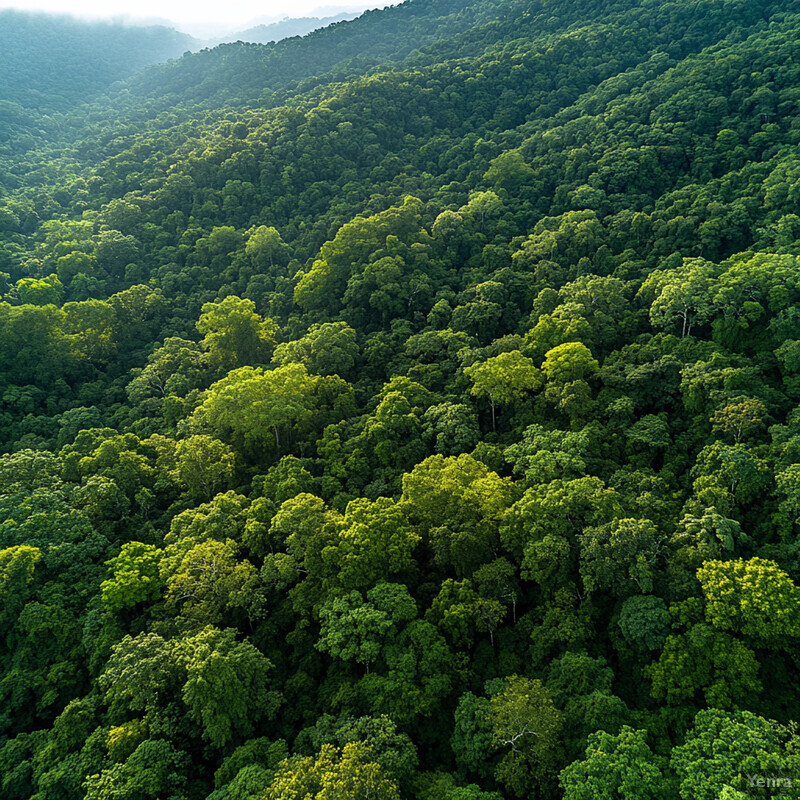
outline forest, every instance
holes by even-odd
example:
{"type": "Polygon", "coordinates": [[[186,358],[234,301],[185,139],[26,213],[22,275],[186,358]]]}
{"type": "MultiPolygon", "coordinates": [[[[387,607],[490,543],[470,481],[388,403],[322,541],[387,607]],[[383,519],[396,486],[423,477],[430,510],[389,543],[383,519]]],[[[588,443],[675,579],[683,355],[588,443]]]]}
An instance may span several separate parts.
{"type": "Polygon", "coordinates": [[[34,35],[28,17],[0,26],[0,51],[12,67],[0,97],[0,798],[19,800],[742,800],[800,794],[800,0],[408,0],[310,34],[265,45],[230,43],[177,57],[164,52],[164,29],[139,33],[147,61],[131,63],[108,28],[59,34],[57,20],[34,35]],[[49,62],[26,57],[42,37],[76,43],[49,62]]]}

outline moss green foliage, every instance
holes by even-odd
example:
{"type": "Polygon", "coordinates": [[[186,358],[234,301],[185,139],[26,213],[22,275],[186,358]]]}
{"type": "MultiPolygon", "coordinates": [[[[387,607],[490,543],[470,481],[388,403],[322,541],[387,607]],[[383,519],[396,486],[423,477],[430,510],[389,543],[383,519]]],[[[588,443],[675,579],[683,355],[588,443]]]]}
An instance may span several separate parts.
{"type": "MultiPolygon", "coordinates": [[[[60,106],[33,91],[44,74],[52,91],[70,79],[60,50],[17,77],[39,103],[4,95],[0,103],[0,790],[3,800],[277,800],[281,798],[439,800],[726,798],[796,794],[800,773],[798,650],[800,634],[800,186],[797,41],[800,2],[642,0],[413,0],[271,46],[228,44],[150,68],[117,87],[87,83],[60,106]]],[[[7,14],[0,36],[27,42],[29,18],[7,14]]],[[[114,76],[128,75],[130,63],[117,46],[114,76]]],[[[74,66],[96,58],[73,41],[74,66]]]]}

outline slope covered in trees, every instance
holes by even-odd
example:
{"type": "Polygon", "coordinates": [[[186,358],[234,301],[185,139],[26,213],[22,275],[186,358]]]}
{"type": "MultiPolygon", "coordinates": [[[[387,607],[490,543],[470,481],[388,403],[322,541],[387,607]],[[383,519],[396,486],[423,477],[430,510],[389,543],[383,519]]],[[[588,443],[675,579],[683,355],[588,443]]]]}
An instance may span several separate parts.
{"type": "Polygon", "coordinates": [[[35,109],[18,118],[20,133],[0,150],[0,448],[0,794],[12,800],[192,800],[597,798],[715,800],[797,793],[800,603],[800,264],[797,149],[800,4],[740,0],[581,2],[414,1],[273,46],[226,45],[141,73],[115,95],[58,118],[44,145],[35,109]]]}
{"type": "Polygon", "coordinates": [[[16,103],[26,108],[63,111],[91,99],[115,82],[129,77],[144,66],[177,57],[189,50],[194,41],[191,37],[161,26],[141,27],[99,22],[93,23],[71,18],[5,9],[0,12],[0,73],[3,77],[0,87],[0,99],[16,103]]]}

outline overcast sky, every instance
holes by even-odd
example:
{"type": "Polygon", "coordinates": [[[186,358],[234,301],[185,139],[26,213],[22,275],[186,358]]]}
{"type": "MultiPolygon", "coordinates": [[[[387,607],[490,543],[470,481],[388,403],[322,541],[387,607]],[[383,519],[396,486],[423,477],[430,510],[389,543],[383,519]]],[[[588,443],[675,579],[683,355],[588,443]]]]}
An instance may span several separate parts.
{"type": "Polygon", "coordinates": [[[265,21],[261,18],[275,18],[307,16],[331,16],[344,10],[353,11],[382,7],[393,3],[367,0],[341,0],[341,2],[321,0],[219,0],[213,3],[206,0],[0,0],[0,8],[12,8],[30,11],[48,11],[96,18],[125,17],[138,20],[169,21],[181,30],[194,35],[210,35],[214,30],[227,31],[237,30],[254,20],[265,21]]]}

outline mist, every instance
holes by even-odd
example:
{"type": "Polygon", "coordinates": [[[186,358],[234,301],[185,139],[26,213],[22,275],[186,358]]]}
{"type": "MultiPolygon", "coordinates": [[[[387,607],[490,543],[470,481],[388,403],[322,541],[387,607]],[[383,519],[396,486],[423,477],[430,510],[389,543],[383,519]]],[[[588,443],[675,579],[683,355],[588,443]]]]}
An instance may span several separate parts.
{"type": "Polygon", "coordinates": [[[199,39],[214,39],[258,25],[276,22],[286,18],[311,17],[329,17],[344,13],[356,14],[369,9],[382,8],[392,4],[387,2],[349,2],[321,6],[313,1],[268,0],[262,3],[257,0],[231,0],[218,4],[200,4],[191,0],[118,0],[113,5],[101,0],[0,0],[0,9],[12,9],[28,12],[43,12],[63,14],[89,21],[105,20],[132,25],[161,25],[179,30],[199,39]]]}

